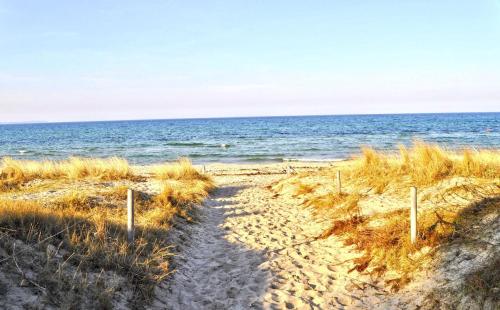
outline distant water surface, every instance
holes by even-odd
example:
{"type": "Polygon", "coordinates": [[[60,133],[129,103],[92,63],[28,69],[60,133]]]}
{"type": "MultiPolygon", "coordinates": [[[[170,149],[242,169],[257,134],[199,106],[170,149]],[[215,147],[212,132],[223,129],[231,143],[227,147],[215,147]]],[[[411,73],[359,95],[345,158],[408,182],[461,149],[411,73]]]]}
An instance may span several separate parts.
{"type": "Polygon", "coordinates": [[[454,149],[466,146],[493,148],[500,148],[500,113],[462,113],[456,114],[355,115],[331,116],[270,117],[238,118],[128,121],[33,124],[0,124],[0,157],[7,156],[22,159],[63,159],[70,156],[101,157],[115,156],[124,157],[134,164],[145,164],[173,160],[183,155],[198,163],[219,162],[265,162],[289,160],[323,160],[342,159],[359,152],[360,145],[370,145],[378,149],[391,150],[396,149],[398,144],[410,144],[415,139],[439,143],[454,149]]]}

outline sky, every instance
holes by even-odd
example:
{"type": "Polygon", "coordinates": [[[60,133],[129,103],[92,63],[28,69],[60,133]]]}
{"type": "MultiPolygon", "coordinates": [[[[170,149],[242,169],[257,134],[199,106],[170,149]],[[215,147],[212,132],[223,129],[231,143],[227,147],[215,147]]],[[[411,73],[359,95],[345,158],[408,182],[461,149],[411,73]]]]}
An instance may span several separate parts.
{"type": "Polygon", "coordinates": [[[109,1],[0,0],[0,122],[63,121],[290,115],[457,112],[500,112],[500,0],[402,0],[259,1],[255,0],[207,1],[109,1]]]}

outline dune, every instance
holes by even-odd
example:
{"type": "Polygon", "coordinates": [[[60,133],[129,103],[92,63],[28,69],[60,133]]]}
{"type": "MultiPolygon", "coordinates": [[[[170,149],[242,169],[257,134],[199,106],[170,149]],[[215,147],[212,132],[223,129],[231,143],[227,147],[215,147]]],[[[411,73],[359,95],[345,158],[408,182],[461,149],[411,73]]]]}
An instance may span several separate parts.
{"type": "Polygon", "coordinates": [[[339,162],[303,162],[263,164],[211,164],[197,167],[188,161],[152,166],[128,166],[125,174],[88,173],[74,179],[63,173],[9,173],[3,172],[2,179],[7,186],[0,191],[2,239],[0,244],[2,265],[0,280],[3,285],[1,307],[44,305],[49,308],[77,304],[95,307],[165,309],[338,309],[429,309],[446,307],[495,309],[498,305],[498,275],[500,231],[500,176],[498,172],[498,154],[495,150],[451,152],[432,145],[416,144],[413,148],[391,155],[366,148],[361,157],[339,162]],[[127,246],[124,228],[126,220],[125,198],[128,187],[136,190],[138,238],[134,249],[127,246]],[[418,244],[411,244],[409,232],[410,186],[418,187],[419,226],[418,244]],[[41,241],[61,228],[69,231],[54,242],[41,241]],[[342,192],[338,192],[337,171],[342,177],[342,192]]]}

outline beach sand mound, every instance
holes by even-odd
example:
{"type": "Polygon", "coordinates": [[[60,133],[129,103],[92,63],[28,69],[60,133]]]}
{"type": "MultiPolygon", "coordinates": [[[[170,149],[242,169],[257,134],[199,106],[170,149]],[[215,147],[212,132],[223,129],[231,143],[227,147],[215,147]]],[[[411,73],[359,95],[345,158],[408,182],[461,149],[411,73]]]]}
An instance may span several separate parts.
{"type": "Polygon", "coordinates": [[[416,166],[422,164],[412,159],[413,153],[403,160],[393,155],[388,156],[369,150],[360,159],[325,169],[304,172],[275,182],[271,187],[277,195],[296,199],[305,212],[313,213],[315,221],[331,223],[322,234],[323,238],[336,238],[351,246],[361,254],[354,262],[353,268],[362,274],[371,276],[371,283],[385,288],[391,292],[369,308],[456,308],[496,308],[500,306],[498,295],[500,280],[497,272],[491,272],[498,268],[500,256],[500,183],[497,163],[500,158],[492,156],[493,152],[475,154],[482,160],[474,162],[467,150],[463,156],[447,153],[438,148],[418,145],[417,150],[434,158],[433,152],[438,153],[437,160],[429,170],[442,171],[422,178],[425,168],[413,175],[406,172],[407,165],[416,166]],[[411,244],[409,230],[410,189],[411,185],[418,185],[418,238],[416,244],[411,244]],[[337,174],[340,170],[342,178],[342,188],[339,194],[337,174]],[[482,166],[476,170],[467,167],[482,166]]]}
{"type": "MultiPolygon", "coordinates": [[[[196,217],[198,206],[213,188],[211,178],[197,172],[188,160],[154,167],[128,167],[125,161],[112,159],[111,163],[117,162],[126,166],[127,173],[103,176],[99,173],[84,174],[74,178],[66,174],[68,161],[58,162],[38,162],[10,161],[0,166],[0,180],[13,185],[0,189],[0,308],[13,309],[40,308],[69,309],[142,309],[151,304],[155,289],[172,272],[171,259],[175,252],[180,250],[186,239],[184,227],[188,227],[196,217]],[[134,189],[135,219],[135,240],[130,244],[127,239],[127,189],[134,189]],[[175,175],[158,175],[166,171],[175,175]]],[[[84,164],[109,163],[107,160],[79,162],[84,164]]],[[[84,166],[80,171],[88,171],[84,166]]],[[[108,171],[105,166],[101,171],[108,171]]]]}
{"type": "MultiPolygon", "coordinates": [[[[156,282],[148,302],[131,304],[135,292],[127,278],[117,272],[97,270],[79,274],[78,265],[71,265],[63,275],[77,278],[95,284],[87,287],[82,299],[56,295],[58,307],[63,305],[64,297],[83,308],[100,307],[126,309],[135,307],[157,309],[413,309],[422,308],[495,308],[499,303],[493,296],[498,290],[499,224],[498,197],[485,198],[468,207],[467,240],[462,232],[453,239],[432,251],[424,248],[412,253],[410,258],[417,260],[428,253],[432,253],[412,274],[411,280],[395,291],[389,280],[402,276],[393,270],[386,270],[383,275],[375,275],[371,266],[359,269],[359,260],[366,254],[354,244],[348,244],[340,234],[325,234],[331,227],[332,219],[323,217],[311,206],[304,208],[304,204],[313,196],[329,195],[335,190],[333,170],[348,168],[350,161],[332,165],[325,163],[294,163],[291,171],[285,164],[251,165],[212,164],[205,167],[217,185],[216,189],[191,218],[180,218],[172,223],[168,236],[169,252],[175,256],[168,259],[170,275],[156,282]],[[320,184],[329,184],[326,189],[320,184]]],[[[41,291],[40,276],[60,277],[57,268],[64,264],[68,254],[50,246],[36,248],[19,240],[11,240],[8,246],[2,246],[6,253],[0,253],[2,257],[20,252],[27,248],[26,255],[15,255],[21,271],[13,264],[3,265],[0,274],[0,291],[4,307],[35,305],[48,295],[41,291]],[[12,253],[14,242],[17,249],[12,253]]],[[[408,191],[403,195],[396,185],[388,184],[380,194],[366,188],[361,195],[342,195],[342,203],[348,202],[342,212],[360,212],[363,217],[406,210],[408,203],[408,191]]],[[[470,200],[460,191],[471,192],[464,186],[471,183],[467,178],[453,178],[434,184],[419,192],[422,210],[426,210],[444,198],[451,202],[462,204],[470,200]],[[443,196],[449,187],[455,190],[443,196]]],[[[66,184],[57,189],[28,192],[20,195],[13,192],[6,195],[17,195],[15,199],[55,199],[62,193],[73,190],[66,184]]],[[[135,183],[136,189],[153,196],[162,191],[162,180],[151,180],[135,183]]],[[[196,175],[195,171],[181,173],[168,169],[157,177],[167,176],[196,175]]],[[[134,181],[123,180],[105,183],[112,187],[134,181]]],[[[86,181],[72,185],[78,188],[97,185],[86,181]]],[[[156,170],[141,166],[141,175],[156,170]]],[[[176,190],[171,188],[164,197],[169,197],[176,190]]],[[[343,187],[348,194],[350,183],[346,182],[343,187]]],[[[54,304],[44,299],[48,309],[54,304]]],[[[178,181],[173,179],[171,186],[175,187],[178,181]]],[[[59,288],[55,285],[52,290],[57,293],[59,288]]],[[[187,193],[185,197],[197,197],[187,193]]]]}

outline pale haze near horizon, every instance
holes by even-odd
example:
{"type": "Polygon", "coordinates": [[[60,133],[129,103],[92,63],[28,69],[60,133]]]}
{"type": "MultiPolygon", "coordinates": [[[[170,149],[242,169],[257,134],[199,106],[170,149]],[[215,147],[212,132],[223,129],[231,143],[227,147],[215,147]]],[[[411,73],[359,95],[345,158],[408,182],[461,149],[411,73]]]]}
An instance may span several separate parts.
{"type": "Polygon", "coordinates": [[[163,1],[0,1],[0,122],[61,121],[288,115],[457,112],[498,112],[500,104],[500,0],[464,1],[163,1]]]}

